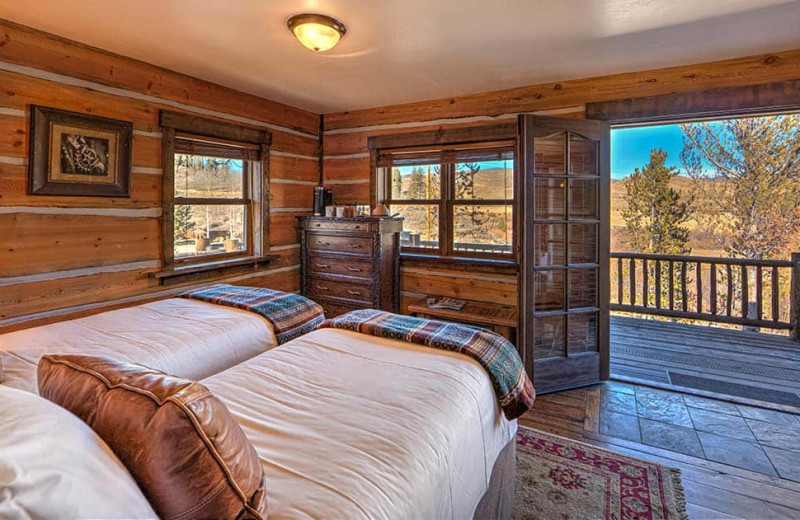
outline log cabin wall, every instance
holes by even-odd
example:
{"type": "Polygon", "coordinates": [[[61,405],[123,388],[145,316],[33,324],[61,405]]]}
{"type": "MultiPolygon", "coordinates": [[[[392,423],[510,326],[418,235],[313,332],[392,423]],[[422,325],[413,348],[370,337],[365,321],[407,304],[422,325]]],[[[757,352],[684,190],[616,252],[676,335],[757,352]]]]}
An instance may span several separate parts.
{"type": "MultiPolygon", "coordinates": [[[[482,125],[515,119],[519,113],[533,113],[569,117],[584,117],[586,103],[728,87],[764,84],[800,78],[800,50],[783,52],[695,65],[553,83],[478,94],[355,111],[326,114],[323,119],[323,183],[334,190],[334,198],[340,202],[370,203],[370,164],[367,141],[370,136],[482,125]]],[[[516,305],[517,301],[516,276],[512,274],[474,272],[405,264],[401,269],[401,305],[404,310],[411,299],[427,294],[435,294],[516,305]]]]}
{"type": "Polygon", "coordinates": [[[158,120],[160,109],[175,110],[269,130],[274,138],[270,156],[270,253],[281,257],[265,270],[227,277],[224,281],[294,291],[299,289],[299,248],[295,215],[310,214],[313,187],[319,184],[319,144],[320,116],[0,20],[0,223],[0,332],[101,310],[170,296],[182,288],[161,286],[149,274],[160,269],[161,250],[160,224],[162,172],[161,135],[158,120]],[[30,106],[34,104],[129,121],[134,127],[130,198],[29,196],[27,192],[28,135],[30,106]]]}

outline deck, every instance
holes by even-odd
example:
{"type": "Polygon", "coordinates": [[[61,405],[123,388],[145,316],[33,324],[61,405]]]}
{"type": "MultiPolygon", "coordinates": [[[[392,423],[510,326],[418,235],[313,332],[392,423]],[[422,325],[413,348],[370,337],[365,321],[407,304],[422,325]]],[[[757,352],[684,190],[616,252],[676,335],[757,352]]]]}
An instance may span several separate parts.
{"type": "Polygon", "coordinates": [[[611,372],[614,379],[635,380],[662,385],[672,385],[707,395],[715,393],[731,396],[745,403],[758,401],[796,408],[800,408],[800,342],[793,341],[787,336],[706,326],[693,325],[615,315],[611,316],[611,372]]]}

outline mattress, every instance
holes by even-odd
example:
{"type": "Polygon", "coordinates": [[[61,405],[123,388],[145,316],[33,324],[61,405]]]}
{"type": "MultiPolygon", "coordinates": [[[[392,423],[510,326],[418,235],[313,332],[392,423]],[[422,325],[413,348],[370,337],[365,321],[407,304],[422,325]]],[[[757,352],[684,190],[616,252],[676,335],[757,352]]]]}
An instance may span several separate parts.
{"type": "Polygon", "coordinates": [[[204,380],[204,384],[227,405],[255,447],[265,469],[270,519],[287,518],[409,519],[416,518],[471,518],[488,485],[494,461],[516,433],[516,421],[507,422],[499,406],[486,373],[478,363],[464,355],[338,329],[323,329],[311,333],[204,380]]]}
{"type": "Polygon", "coordinates": [[[45,354],[73,354],[110,357],[137,363],[181,377],[198,380],[219,372],[266,351],[277,344],[270,322],[262,317],[247,311],[181,298],[173,298],[76,319],[0,335],[0,364],[2,371],[0,383],[32,392],[37,392],[36,371],[38,360],[45,354]]]}

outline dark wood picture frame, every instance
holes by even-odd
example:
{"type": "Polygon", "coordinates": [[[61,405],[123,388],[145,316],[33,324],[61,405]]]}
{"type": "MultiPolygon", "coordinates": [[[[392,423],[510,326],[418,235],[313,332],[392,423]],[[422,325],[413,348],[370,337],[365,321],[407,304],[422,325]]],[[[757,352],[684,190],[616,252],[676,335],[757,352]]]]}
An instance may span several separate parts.
{"type": "Polygon", "coordinates": [[[130,197],[130,176],[133,124],[129,122],[34,105],[31,108],[29,165],[29,195],[69,196],[120,197],[130,197]],[[54,142],[54,135],[72,135],[59,128],[67,130],[80,129],[76,133],[79,137],[90,136],[90,139],[105,141],[108,146],[102,167],[108,169],[105,174],[82,174],[78,172],[62,172],[63,159],[56,164],[53,158],[57,152],[60,158],[63,153],[59,144],[54,142]],[[54,145],[59,147],[57,151],[52,150],[54,145]]]}

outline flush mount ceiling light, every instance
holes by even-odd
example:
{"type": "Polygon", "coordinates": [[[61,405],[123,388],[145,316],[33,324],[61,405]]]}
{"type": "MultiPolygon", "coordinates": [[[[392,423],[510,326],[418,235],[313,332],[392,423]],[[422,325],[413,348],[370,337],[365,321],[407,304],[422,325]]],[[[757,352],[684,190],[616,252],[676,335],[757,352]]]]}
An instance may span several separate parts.
{"type": "Polygon", "coordinates": [[[346,32],[346,28],[344,24],[333,18],[325,15],[319,14],[304,13],[295,15],[288,19],[287,25],[292,32],[301,44],[310,49],[319,52],[326,51],[336,46],[341,38],[346,32]]]}

